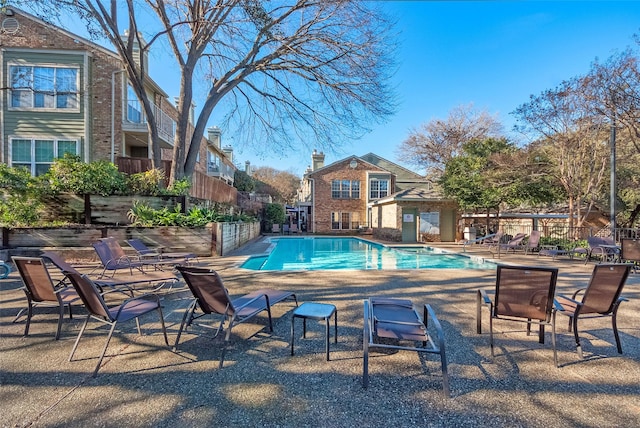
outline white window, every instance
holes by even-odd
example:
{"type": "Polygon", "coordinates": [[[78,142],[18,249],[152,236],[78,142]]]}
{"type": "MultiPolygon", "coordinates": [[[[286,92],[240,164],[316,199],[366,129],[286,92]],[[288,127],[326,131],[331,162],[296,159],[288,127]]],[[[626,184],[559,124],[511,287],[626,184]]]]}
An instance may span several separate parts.
{"type": "Polygon", "coordinates": [[[29,170],[33,176],[38,176],[47,172],[55,159],[63,157],[65,153],[78,154],[78,141],[76,140],[37,138],[32,139],[14,138],[10,140],[10,157],[11,161],[10,166],[15,167],[23,167],[29,170]]]}
{"type": "Polygon", "coordinates": [[[360,181],[356,180],[332,180],[331,185],[332,199],[360,199],[360,181]]]}
{"type": "Polygon", "coordinates": [[[141,124],[147,123],[146,122],[141,103],[138,98],[132,86],[128,84],[127,93],[127,121],[132,123],[141,124]]]}
{"type": "Polygon", "coordinates": [[[20,65],[10,65],[9,70],[11,95],[10,100],[10,108],[14,109],[53,110],[78,111],[79,107],[79,69],[68,67],[20,65]]]}
{"type": "Polygon", "coordinates": [[[385,197],[388,195],[389,184],[389,180],[375,179],[375,178],[370,180],[370,186],[369,184],[370,194],[370,199],[377,199],[385,197]]]}

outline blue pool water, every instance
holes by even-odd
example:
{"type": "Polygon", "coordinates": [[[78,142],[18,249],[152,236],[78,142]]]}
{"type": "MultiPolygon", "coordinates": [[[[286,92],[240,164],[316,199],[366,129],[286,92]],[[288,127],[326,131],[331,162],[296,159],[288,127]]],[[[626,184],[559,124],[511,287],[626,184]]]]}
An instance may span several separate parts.
{"type": "Polygon", "coordinates": [[[446,253],[426,247],[412,247],[392,248],[356,238],[340,238],[307,237],[303,238],[270,238],[274,246],[269,255],[251,257],[241,267],[254,270],[265,270],[288,271],[305,270],[370,269],[374,270],[387,269],[494,269],[496,265],[479,259],[456,254],[446,253]]]}

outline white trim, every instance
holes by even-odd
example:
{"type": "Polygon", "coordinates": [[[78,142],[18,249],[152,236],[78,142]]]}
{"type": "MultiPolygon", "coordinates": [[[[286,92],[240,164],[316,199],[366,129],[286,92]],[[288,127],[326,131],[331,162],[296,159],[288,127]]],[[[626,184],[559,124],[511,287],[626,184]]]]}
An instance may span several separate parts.
{"type": "Polygon", "coordinates": [[[68,138],[64,136],[53,136],[49,135],[31,136],[9,135],[7,145],[7,160],[6,164],[13,168],[12,149],[13,140],[26,140],[31,141],[30,156],[30,171],[31,175],[35,176],[35,168],[36,164],[52,164],[53,160],[57,159],[57,150],[59,141],[64,141],[75,142],[76,155],[80,153],[79,152],[81,142],[81,138],[76,137],[72,138],[68,138]],[[51,162],[43,162],[35,163],[35,148],[34,141],[36,140],[42,140],[53,141],[54,145],[54,156],[51,162]]]}
{"type": "MultiPolygon", "coordinates": [[[[7,100],[7,111],[16,112],[42,112],[65,113],[78,114],[81,109],[81,91],[80,82],[81,64],[65,64],[46,62],[22,62],[16,59],[7,62],[7,90],[6,94],[7,100]],[[34,100],[35,90],[31,88],[31,107],[14,107],[11,102],[13,89],[11,79],[11,67],[29,67],[33,69],[38,68],[73,69],[77,71],[76,82],[77,108],[63,108],[51,107],[47,108],[41,107],[34,107],[34,100]]],[[[87,77],[86,68],[87,60],[85,55],[85,71],[84,76],[87,77]]],[[[17,89],[21,91],[24,89],[17,89]]],[[[85,97],[87,96],[85,90],[85,97]]]]}
{"type": "MultiPolygon", "coordinates": [[[[89,161],[89,152],[91,135],[90,130],[90,121],[89,90],[88,92],[89,84],[89,72],[88,67],[89,59],[89,55],[85,50],[84,55],[84,61],[83,66],[84,70],[82,88],[81,90],[83,94],[84,112],[83,127],[84,125],[84,161],[88,163],[89,161]]],[[[80,80],[80,76],[78,76],[78,80],[80,80]]]]}

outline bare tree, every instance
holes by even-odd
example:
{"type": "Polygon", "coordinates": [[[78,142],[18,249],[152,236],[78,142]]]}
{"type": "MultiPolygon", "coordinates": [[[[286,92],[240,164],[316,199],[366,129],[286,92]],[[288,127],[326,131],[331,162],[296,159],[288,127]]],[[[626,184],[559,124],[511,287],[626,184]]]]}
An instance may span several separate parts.
{"type": "Polygon", "coordinates": [[[500,138],[502,134],[502,125],[496,117],[483,110],[475,110],[472,104],[458,106],[453,109],[446,120],[434,119],[422,125],[417,129],[413,129],[406,140],[402,142],[398,149],[398,156],[408,163],[426,169],[428,174],[438,176],[443,173],[445,164],[453,157],[459,154],[463,144],[475,140],[483,140],[489,138],[500,138]]]}
{"type": "Polygon", "coordinates": [[[564,82],[553,90],[548,90],[537,96],[531,96],[530,101],[518,107],[514,113],[521,125],[519,129],[539,138],[537,144],[553,167],[550,171],[562,185],[568,198],[569,220],[569,227],[581,226],[601,194],[607,168],[607,156],[608,150],[607,139],[609,127],[604,117],[593,112],[589,107],[584,85],[584,80],[577,78],[564,82]]]}
{"type": "Polygon", "coordinates": [[[252,178],[267,186],[263,187],[259,185],[257,187],[261,192],[271,194],[275,201],[289,204],[293,204],[295,201],[297,190],[300,184],[300,178],[291,172],[281,171],[271,167],[259,167],[254,170],[252,178]]]}
{"type": "Polygon", "coordinates": [[[261,146],[267,145],[270,151],[282,151],[301,144],[331,150],[347,139],[361,136],[372,123],[384,121],[394,110],[394,96],[387,82],[395,67],[393,23],[387,19],[375,3],[352,0],[297,0],[293,2],[248,0],[123,0],[118,2],[103,0],[52,0],[48,2],[25,2],[25,6],[53,16],[51,10],[69,9],[84,17],[89,28],[103,33],[114,46],[125,64],[128,76],[148,116],[155,163],[159,162],[158,139],[153,130],[155,123],[152,104],[143,89],[146,76],[142,67],[136,66],[132,55],[134,42],[139,42],[145,51],[158,43],[168,43],[172,59],[180,69],[178,114],[170,182],[193,174],[201,140],[213,109],[224,107],[226,115],[223,127],[235,124],[240,130],[235,142],[246,141],[261,146]],[[126,8],[128,37],[122,38],[116,12],[117,7],[126,8]],[[189,119],[196,94],[203,94],[201,111],[192,125],[189,119]],[[148,42],[144,46],[141,36],[148,42]]]}

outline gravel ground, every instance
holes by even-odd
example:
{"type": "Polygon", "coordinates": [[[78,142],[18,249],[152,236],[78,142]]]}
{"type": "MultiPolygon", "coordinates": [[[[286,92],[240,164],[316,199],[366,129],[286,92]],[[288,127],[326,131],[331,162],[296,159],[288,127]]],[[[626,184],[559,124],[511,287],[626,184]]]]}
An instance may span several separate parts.
{"type": "MultiPolygon", "coordinates": [[[[549,332],[545,346],[537,343],[537,335],[527,336],[521,324],[496,322],[496,358],[491,358],[487,331],[478,336],[475,331],[475,290],[495,286],[495,271],[463,270],[420,270],[281,272],[252,272],[237,267],[250,253],[259,253],[264,245],[255,241],[229,257],[202,259],[200,263],[219,270],[232,297],[265,287],[296,291],[299,300],[332,303],[338,308],[339,343],[331,343],[331,362],[324,359],[324,322],[309,321],[307,338],[301,338],[301,328],[296,327],[295,356],[290,356],[289,343],[292,304],[282,303],[274,306],[274,333],[270,333],[264,316],[235,328],[222,370],[218,366],[221,349],[221,338],[211,339],[212,330],[201,325],[194,325],[184,334],[177,352],[164,346],[156,314],[150,314],[142,320],[144,336],[138,336],[132,323],[123,324],[114,336],[97,378],[90,377],[108,330],[92,322],[72,363],[66,360],[83,319],[82,310],[71,320],[65,319],[60,341],[53,341],[56,315],[40,312],[34,316],[29,337],[23,337],[24,322],[11,323],[25,301],[16,272],[0,283],[0,425],[10,427],[140,426],[145,427],[205,426],[330,427],[374,426],[609,427],[640,427],[640,274],[632,274],[623,294],[630,300],[621,306],[618,319],[624,354],[618,355],[608,318],[581,322],[585,360],[579,360],[564,317],[559,317],[558,356],[561,367],[555,368],[549,332]],[[414,352],[372,352],[370,360],[370,388],[362,389],[362,301],[369,296],[408,298],[418,305],[432,304],[445,330],[452,398],[444,397],[438,356],[420,356],[414,352]]],[[[560,269],[558,291],[566,293],[586,283],[594,265],[566,259],[559,260],[531,255],[503,255],[500,262],[533,265],[557,265],[560,269]]],[[[163,295],[163,311],[172,343],[190,296],[183,286],[163,295]]]]}

